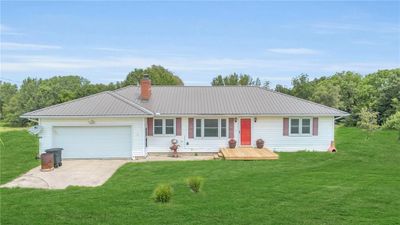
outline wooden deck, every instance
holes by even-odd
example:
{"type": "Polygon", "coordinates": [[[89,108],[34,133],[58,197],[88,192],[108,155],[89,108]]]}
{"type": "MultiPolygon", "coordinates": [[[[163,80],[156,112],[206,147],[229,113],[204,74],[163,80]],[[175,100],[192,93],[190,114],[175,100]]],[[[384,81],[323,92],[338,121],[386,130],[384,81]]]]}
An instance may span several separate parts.
{"type": "Polygon", "coordinates": [[[260,149],[249,147],[242,147],[234,149],[224,148],[223,148],[219,151],[222,155],[222,159],[223,158],[227,160],[272,160],[277,159],[279,158],[278,154],[277,154],[266,148],[260,149]]]}

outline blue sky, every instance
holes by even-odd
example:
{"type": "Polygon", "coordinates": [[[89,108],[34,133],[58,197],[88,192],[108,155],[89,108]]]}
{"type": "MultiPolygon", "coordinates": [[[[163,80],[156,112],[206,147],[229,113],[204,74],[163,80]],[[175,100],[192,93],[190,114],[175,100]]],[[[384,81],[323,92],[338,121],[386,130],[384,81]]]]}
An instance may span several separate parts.
{"type": "Polygon", "coordinates": [[[53,76],[74,74],[83,76],[95,83],[106,83],[125,79],[128,72],[136,68],[143,68],[153,64],[162,65],[181,77],[186,85],[209,85],[212,78],[218,74],[226,75],[233,72],[244,73],[270,81],[274,85],[278,83],[289,85],[292,78],[302,73],[306,73],[313,77],[332,74],[339,71],[349,70],[365,74],[378,70],[400,67],[400,2],[394,2],[195,2],[47,2],[23,2],[1,1],[1,80],[19,83],[28,76],[45,78],[53,76]]]}

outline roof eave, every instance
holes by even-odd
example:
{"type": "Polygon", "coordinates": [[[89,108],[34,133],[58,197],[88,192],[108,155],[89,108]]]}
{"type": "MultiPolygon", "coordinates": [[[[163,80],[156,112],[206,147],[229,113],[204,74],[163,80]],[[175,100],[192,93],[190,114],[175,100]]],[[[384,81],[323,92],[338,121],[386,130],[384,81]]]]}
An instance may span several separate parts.
{"type": "Polygon", "coordinates": [[[21,115],[20,118],[24,118],[28,119],[35,118],[146,118],[153,117],[153,115],[147,114],[145,115],[21,115]]]}

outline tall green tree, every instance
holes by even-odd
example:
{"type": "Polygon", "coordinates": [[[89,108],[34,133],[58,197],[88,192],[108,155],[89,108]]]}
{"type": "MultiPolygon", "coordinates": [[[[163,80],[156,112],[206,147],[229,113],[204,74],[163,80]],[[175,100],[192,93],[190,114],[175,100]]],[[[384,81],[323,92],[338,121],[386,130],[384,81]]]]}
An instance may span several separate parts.
{"type": "MultiPolygon", "coordinates": [[[[261,80],[258,77],[254,78],[247,74],[242,74],[234,73],[226,76],[218,75],[214,78],[213,79],[211,83],[212,86],[239,86],[237,85],[244,86],[261,86],[262,84],[261,80]]],[[[265,83],[263,84],[268,84],[269,86],[269,83],[265,83]]]]}
{"type": "Polygon", "coordinates": [[[328,106],[336,108],[339,108],[341,104],[341,95],[340,97],[341,90],[339,86],[334,85],[331,81],[327,80],[325,80],[318,83],[315,88],[310,99],[315,102],[328,106]]]}
{"type": "Polygon", "coordinates": [[[286,87],[280,84],[277,84],[275,87],[275,91],[286,94],[291,95],[292,95],[291,90],[292,92],[291,88],[286,87]]]}
{"type": "Polygon", "coordinates": [[[151,81],[153,85],[182,85],[184,84],[182,80],[180,78],[170,71],[163,67],[158,65],[152,65],[152,66],[145,69],[134,69],[133,71],[128,74],[124,82],[123,81],[123,86],[131,85],[135,85],[139,84],[141,79],[143,78],[144,74],[148,74],[151,81]]]}
{"type": "Polygon", "coordinates": [[[68,101],[91,94],[106,90],[113,90],[114,86],[105,85],[105,86],[100,85],[101,88],[96,87],[99,85],[93,85],[86,79],[79,76],[57,76],[47,79],[42,79],[28,78],[24,80],[18,92],[12,96],[12,97],[4,106],[4,117],[5,121],[14,126],[21,126],[26,124],[28,120],[20,118],[20,115],[24,113],[52,105],[68,101]]]}
{"type": "Polygon", "coordinates": [[[18,90],[17,85],[6,82],[4,82],[0,81],[0,119],[3,118],[3,111],[4,105],[8,103],[13,96],[17,94],[18,90]]]}
{"type": "Polygon", "coordinates": [[[292,85],[293,87],[291,91],[291,94],[297,97],[305,99],[310,100],[313,92],[314,86],[314,85],[312,82],[311,83],[307,74],[302,74],[292,80],[292,85]]]}

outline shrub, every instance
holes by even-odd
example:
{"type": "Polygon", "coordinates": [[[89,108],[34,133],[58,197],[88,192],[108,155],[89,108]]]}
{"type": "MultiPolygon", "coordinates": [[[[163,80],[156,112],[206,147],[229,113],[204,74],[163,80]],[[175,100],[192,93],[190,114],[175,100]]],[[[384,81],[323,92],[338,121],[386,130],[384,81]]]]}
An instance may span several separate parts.
{"type": "Polygon", "coordinates": [[[397,111],[396,113],[392,115],[387,119],[383,125],[383,128],[390,129],[398,130],[398,140],[400,140],[400,111],[397,111]]]}
{"type": "Polygon", "coordinates": [[[164,203],[169,202],[172,196],[173,190],[171,185],[169,184],[162,184],[158,185],[154,192],[153,197],[156,202],[159,202],[164,203]]]}
{"type": "Polygon", "coordinates": [[[400,111],[397,111],[396,113],[392,115],[387,119],[383,125],[384,128],[391,129],[400,130],[400,111]]]}
{"type": "Polygon", "coordinates": [[[203,179],[200,177],[196,176],[194,177],[190,177],[187,179],[187,183],[190,188],[193,192],[199,192],[201,188],[203,183],[203,179]]]}
{"type": "Polygon", "coordinates": [[[379,126],[377,123],[377,116],[378,114],[379,113],[370,111],[368,108],[364,107],[365,108],[362,108],[359,114],[360,119],[361,120],[357,122],[358,127],[367,131],[367,134],[366,139],[368,139],[371,133],[379,128],[379,126]]]}

